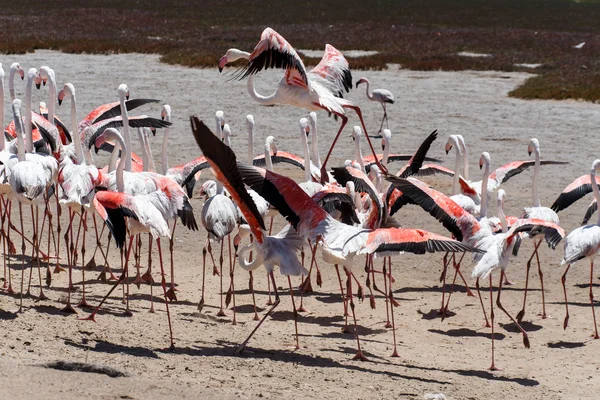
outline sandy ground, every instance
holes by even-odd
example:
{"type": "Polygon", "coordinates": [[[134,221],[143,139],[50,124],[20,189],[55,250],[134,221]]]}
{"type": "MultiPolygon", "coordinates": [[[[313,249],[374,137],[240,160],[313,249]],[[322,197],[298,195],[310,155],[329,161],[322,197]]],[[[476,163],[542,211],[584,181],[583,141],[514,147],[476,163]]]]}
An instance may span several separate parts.
{"type": "MultiPolygon", "coordinates": [[[[478,299],[466,296],[462,285],[452,299],[450,319],[439,319],[441,255],[395,257],[393,261],[394,293],[401,305],[394,310],[400,358],[392,358],[392,331],[385,328],[386,306],[382,296],[376,298],[376,310],[371,310],[368,299],[356,307],[362,344],[371,362],[353,361],[355,337],[341,332],[343,308],[334,268],[321,262],[323,284],[304,300],[308,311],[299,317],[301,351],[292,351],[294,327],[285,278],[277,278],[282,304],[252,339],[243,358],[232,356],[236,347],[255,326],[248,286],[248,274],[237,268],[235,281],[238,325],[232,326],[232,310],[223,318],[216,317],[219,303],[219,279],[207,272],[207,305],[200,315],[196,308],[200,293],[204,231],[190,232],[178,228],[175,241],[175,260],[179,302],[170,304],[177,350],[169,353],[166,314],[158,285],[153,288],[157,313],[149,314],[150,286],[131,287],[132,318],[124,316],[120,289],[109,299],[96,324],[59,312],[66,295],[67,274],[54,275],[48,301],[25,300],[26,312],[16,315],[17,299],[0,292],[0,388],[9,398],[196,398],[203,394],[216,398],[248,397],[365,398],[421,398],[428,393],[444,393],[447,398],[468,399],[512,398],[529,399],[594,398],[599,388],[597,353],[600,343],[589,337],[593,330],[587,288],[589,269],[585,261],[573,267],[567,281],[571,314],[570,327],[563,331],[564,303],[560,284],[562,247],[553,252],[543,245],[540,253],[545,275],[548,319],[540,319],[541,297],[537,272],[533,272],[525,326],[531,336],[531,349],[524,349],[519,333],[506,317],[498,312],[497,363],[505,370],[490,373],[490,330],[484,327],[478,299]],[[59,360],[109,366],[129,375],[112,379],[104,374],[58,371],[41,365],[59,360]]],[[[587,172],[599,146],[595,131],[600,114],[598,105],[571,101],[523,101],[506,97],[507,93],[530,75],[519,73],[481,72],[415,72],[393,68],[384,72],[355,72],[355,80],[365,74],[376,86],[392,90],[398,102],[389,108],[394,152],[412,152],[428,133],[437,128],[441,136],[429,152],[453,166],[454,155],[445,156],[443,149],[448,134],[463,133],[469,145],[472,177],[478,177],[477,161],[482,150],[491,152],[494,166],[517,159],[527,159],[527,143],[531,137],[539,137],[543,159],[569,160],[569,165],[542,169],[541,203],[548,206],[571,180],[587,172]]],[[[188,116],[194,112],[214,126],[214,111],[222,108],[233,131],[233,147],[245,158],[245,114],[252,113],[256,120],[255,152],[260,152],[266,135],[275,135],[280,149],[299,153],[297,121],[305,112],[289,107],[261,107],[249,101],[244,83],[227,80],[231,75],[219,75],[217,69],[195,70],[161,64],[155,55],[90,56],[41,51],[34,54],[1,57],[5,69],[16,60],[26,69],[47,64],[55,69],[59,83],[71,82],[76,86],[80,118],[97,105],[116,100],[116,86],[126,81],[133,97],[159,98],[173,106],[174,129],[169,147],[172,166],[200,155],[189,130],[188,116]]],[[[522,302],[525,265],[533,246],[527,241],[508,271],[516,285],[506,289],[502,302],[515,315],[522,302]]],[[[516,215],[530,203],[531,172],[526,172],[506,183],[508,215],[516,215]]],[[[420,227],[444,233],[442,226],[414,205],[401,210],[397,217],[405,227],[420,227]]],[[[362,105],[369,129],[377,130],[382,112],[379,105],[366,101],[362,87],[348,97],[362,105]]],[[[560,214],[563,227],[569,232],[581,221],[587,200],[560,214]]],[[[110,287],[96,280],[97,272],[86,272],[88,298],[94,305],[110,287]]],[[[337,122],[319,113],[322,155],[337,129],[337,122]]],[[[354,156],[348,128],[335,152],[333,165],[354,156]]],[[[255,274],[258,307],[264,312],[267,299],[265,273],[261,270],[255,274]]],[[[258,79],[261,92],[268,92],[280,75],[269,73],[258,79]]],[[[16,285],[20,280],[21,258],[9,260],[16,285]]],[[[450,178],[436,178],[430,182],[448,191],[450,178]]],[[[156,158],[160,159],[161,132],[152,140],[156,158]]],[[[47,91],[35,91],[33,101],[47,100],[47,91]]],[[[81,287],[81,269],[74,270],[75,286],[81,287]]],[[[67,122],[69,108],[63,105],[57,112],[67,122]]],[[[147,114],[158,116],[159,106],[143,108],[147,114]]],[[[276,168],[301,179],[301,172],[280,167],[276,168]]],[[[147,248],[145,239],[141,270],[146,268],[147,248]]],[[[203,202],[193,199],[198,219],[203,202]]],[[[108,261],[117,267],[117,253],[113,250],[108,261]]],[[[25,87],[19,80],[16,94],[23,96],[25,87]]],[[[155,280],[159,279],[155,247],[154,252],[155,280]]],[[[361,260],[358,277],[364,283],[361,260]]],[[[486,284],[483,299],[490,304],[486,284]]],[[[86,243],[91,249],[93,236],[86,243]]]]}

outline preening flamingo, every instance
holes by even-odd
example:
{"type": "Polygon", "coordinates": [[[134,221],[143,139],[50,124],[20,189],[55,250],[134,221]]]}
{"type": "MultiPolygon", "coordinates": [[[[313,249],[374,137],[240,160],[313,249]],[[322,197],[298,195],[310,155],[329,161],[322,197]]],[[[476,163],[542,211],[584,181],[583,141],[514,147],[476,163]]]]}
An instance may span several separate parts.
{"type": "MultiPolygon", "coordinates": [[[[316,67],[307,72],[301,59],[293,47],[280,35],[271,28],[267,28],[261,33],[261,38],[252,53],[245,52],[237,49],[229,49],[219,62],[219,68],[221,72],[225,65],[240,59],[245,59],[249,62],[239,70],[237,76],[241,79],[248,78],[247,86],[250,97],[262,105],[287,104],[313,111],[324,110],[341,118],[342,124],[321,167],[321,179],[327,179],[326,166],[332,151],[343,129],[347,123],[346,109],[351,109],[355,111],[359,118],[373,154],[376,155],[365,126],[360,108],[350,101],[342,98],[344,91],[348,92],[352,85],[352,78],[348,63],[343,54],[329,44],[326,45],[324,57],[316,67]],[[285,76],[280,80],[276,91],[270,95],[264,96],[257,93],[254,86],[253,75],[267,68],[281,68],[286,70],[285,76]]],[[[376,161],[383,173],[388,171],[376,161]]]]}
{"type": "Polygon", "coordinates": [[[395,100],[393,94],[389,90],[385,89],[375,89],[369,94],[370,81],[366,78],[362,77],[356,82],[356,89],[361,83],[366,83],[366,95],[369,100],[379,102],[382,106],[384,111],[384,115],[382,119],[381,125],[378,133],[382,131],[384,120],[386,124],[386,128],[389,128],[388,121],[386,106],[388,104],[393,104],[395,100]]]}

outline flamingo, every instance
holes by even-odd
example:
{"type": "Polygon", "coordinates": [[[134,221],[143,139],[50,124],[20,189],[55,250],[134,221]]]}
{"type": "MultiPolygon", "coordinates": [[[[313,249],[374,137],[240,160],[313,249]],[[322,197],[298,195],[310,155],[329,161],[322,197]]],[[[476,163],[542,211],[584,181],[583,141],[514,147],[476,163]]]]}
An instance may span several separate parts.
{"type": "MultiPolygon", "coordinates": [[[[592,186],[590,176],[591,175],[587,174],[577,178],[565,188],[551,206],[551,209],[557,213],[567,208],[590,192],[592,192],[592,186]]],[[[589,205],[581,225],[586,225],[593,214],[597,209],[597,203],[594,197],[590,205],[589,205]]],[[[596,183],[600,183],[600,177],[596,177],[596,183]]]]}
{"type": "MultiPolygon", "coordinates": [[[[124,217],[128,217],[128,229],[130,237],[122,273],[117,281],[94,310],[86,317],[79,319],[95,321],[95,316],[102,305],[112,292],[127,276],[129,259],[134,237],[142,233],[150,233],[157,243],[162,279],[162,285],[170,333],[171,349],[174,349],[174,344],[171,321],[165,282],[160,239],[164,237],[171,238],[171,233],[167,221],[176,213],[168,193],[163,190],[156,190],[146,194],[130,195],[125,192],[125,182],[124,175],[125,163],[119,163],[116,176],[116,182],[117,191],[101,191],[96,194],[94,200],[99,213],[110,227],[118,247],[123,247],[126,233],[124,217]]],[[[110,139],[118,141],[121,147],[127,148],[126,142],[115,128],[109,128],[96,141],[100,147],[102,141],[110,139]]]]}
{"type": "MultiPolygon", "coordinates": [[[[532,207],[525,208],[521,218],[534,218],[552,222],[558,225],[560,222],[558,215],[550,208],[541,206],[539,195],[540,152],[539,146],[539,142],[537,138],[532,138],[528,146],[528,152],[531,157],[533,151],[535,158],[535,162],[532,180],[532,207]]],[[[528,286],[528,280],[531,262],[535,255],[536,258],[541,287],[542,303],[542,319],[547,318],[545,306],[545,298],[543,278],[543,274],[541,268],[538,251],[541,241],[538,235],[530,235],[534,242],[534,250],[527,263],[527,268],[523,306],[517,317],[518,322],[522,320],[525,314],[526,301],[528,286]]]]}
{"type": "MultiPolygon", "coordinates": [[[[374,230],[352,227],[339,223],[320,207],[291,179],[260,168],[236,164],[235,154],[227,147],[223,145],[197,117],[191,117],[192,130],[197,143],[214,170],[218,179],[227,187],[246,218],[257,240],[249,245],[239,249],[238,256],[243,269],[254,269],[264,263],[274,284],[273,268],[279,264],[282,275],[288,275],[288,283],[290,275],[299,275],[307,272],[298,261],[295,252],[299,249],[289,243],[297,236],[306,239],[316,240],[319,236],[330,253],[330,257],[347,266],[348,286],[348,293],[356,327],[351,285],[351,261],[356,255],[379,253],[386,255],[397,254],[406,251],[422,254],[441,250],[462,251],[479,251],[471,247],[448,238],[421,230],[395,228],[374,230]],[[244,187],[244,183],[255,190],[268,201],[273,204],[292,226],[285,234],[277,237],[266,236],[263,222],[244,187]],[[257,252],[257,258],[250,263],[246,262],[244,254],[252,249],[257,252]],[[290,237],[289,233],[292,229],[295,234],[290,237]]],[[[238,352],[242,351],[245,345],[265,319],[279,303],[279,297],[276,291],[276,299],[274,304],[247,339],[238,347],[238,352]]],[[[355,358],[362,360],[366,359],[360,348],[360,343],[357,336],[358,351],[355,358]]]]}
{"type": "Polygon", "coordinates": [[[480,213],[480,207],[472,198],[459,193],[458,194],[459,174],[462,159],[464,156],[462,146],[460,145],[460,141],[457,135],[450,135],[445,148],[447,155],[454,145],[456,152],[456,158],[454,174],[452,186],[451,199],[461,206],[464,209],[468,212],[474,215],[480,213]]]}
{"type": "Polygon", "coordinates": [[[21,78],[21,80],[24,80],[24,76],[25,74],[23,69],[20,65],[20,64],[16,62],[12,64],[9,70],[9,78],[8,82],[9,88],[9,93],[11,102],[15,100],[16,96],[15,95],[14,82],[14,78],[17,73],[21,78]]]}
{"type": "Polygon", "coordinates": [[[366,95],[369,100],[379,102],[382,106],[384,111],[384,115],[378,133],[382,131],[384,120],[386,123],[386,128],[389,128],[388,124],[388,120],[386,106],[388,104],[393,104],[395,100],[393,94],[389,90],[385,89],[374,89],[371,94],[369,91],[370,81],[366,78],[362,77],[356,82],[356,89],[361,83],[366,83],[366,95]]]}
{"type": "MultiPolygon", "coordinates": [[[[262,105],[287,104],[307,109],[311,111],[324,110],[341,118],[342,124],[321,167],[321,179],[327,179],[326,166],[333,149],[348,120],[345,109],[353,109],[358,116],[372,152],[375,156],[375,151],[372,145],[363,120],[361,109],[353,103],[342,98],[343,92],[348,92],[352,85],[352,78],[348,63],[343,54],[329,44],[326,45],[324,56],[319,64],[308,73],[301,59],[293,47],[280,35],[271,28],[266,28],[262,33],[259,41],[252,53],[245,52],[237,49],[229,49],[219,62],[219,72],[223,69],[225,65],[240,59],[245,59],[249,62],[240,69],[238,75],[240,79],[248,78],[247,87],[250,97],[262,105]],[[286,70],[285,76],[280,80],[276,91],[267,97],[257,93],[254,87],[253,75],[264,69],[272,67],[281,68],[286,70]]],[[[385,173],[387,169],[377,162],[381,170],[385,173]]]]}
{"type": "MultiPolygon", "coordinates": [[[[569,315],[566,286],[566,276],[572,264],[587,257],[590,261],[590,274],[589,297],[593,316],[594,328],[594,339],[600,338],[598,331],[595,314],[593,288],[593,281],[594,261],[596,256],[600,250],[600,214],[597,223],[578,227],[568,234],[565,240],[564,249],[564,256],[560,265],[568,264],[561,279],[565,300],[566,313],[563,324],[563,328],[566,329],[568,325],[569,315]]],[[[593,193],[595,202],[600,202],[600,192],[596,175],[597,172],[600,167],[600,159],[596,159],[592,164],[590,172],[588,176],[593,193]]]]}
{"type": "MultiPolygon", "coordinates": [[[[479,280],[489,278],[492,338],[492,362],[490,370],[498,370],[495,364],[494,341],[494,317],[492,296],[492,273],[496,268],[501,267],[501,272],[496,303],[498,307],[507,314],[512,321],[524,332],[518,323],[504,309],[500,301],[503,277],[505,270],[508,265],[509,259],[516,242],[517,235],[521,232],[529,232],[528,235],[540,234],[544,235],[550,246],[555,247],[565,235],[564,230],[557,225],[551,222],[537,219],[520,219],[513,223],[509,231],[507,227],[507,220],[503,210],[503,205],[505,197],[505,190],[499,189],[497,195],[497,204],[498,208],[497,213],[502,226],[502,232],[488,237],[485,246],[487,249],[486,253],[481,257],[475,266],[471,276],[477,278],[477,288],[479,288],[479,280]]],[[[525,332],[523,338],[526,349],[530,347],[529,340],[525,332]]]]}

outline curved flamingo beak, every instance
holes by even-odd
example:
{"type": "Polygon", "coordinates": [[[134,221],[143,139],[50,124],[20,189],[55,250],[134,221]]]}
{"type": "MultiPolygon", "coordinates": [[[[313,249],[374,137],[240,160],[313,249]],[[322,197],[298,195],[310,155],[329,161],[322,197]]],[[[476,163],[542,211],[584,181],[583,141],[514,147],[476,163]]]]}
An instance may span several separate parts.
{"type": "Polygon", "coordinates": [[[224,67],[227,63],[228,62],[227,57],[226,55],[219,60],[218,69],[219,67],[219,72],[221,73],[224,67]]]}
{"type": "Polygon", "coordinates": [[[58,104],[60,107],[62,103],[62,99],[60,98],[58,98],[58,104]]]}

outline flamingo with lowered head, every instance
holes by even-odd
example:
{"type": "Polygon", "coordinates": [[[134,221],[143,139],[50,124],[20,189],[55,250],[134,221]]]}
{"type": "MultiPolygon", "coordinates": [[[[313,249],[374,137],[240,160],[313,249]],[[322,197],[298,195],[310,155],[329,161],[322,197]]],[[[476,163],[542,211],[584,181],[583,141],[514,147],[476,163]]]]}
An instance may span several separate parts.
{"type": "MultiPolygon", "coordinates": [[[[280,35],[271,28],[266,28],[262,33],[259,41],[252,53],[245,52],[234,48],[228,50],[218,63],[220,72],[229,63],[242,59],[248,60],[247,64],[240,69],[237,76],[241,79],[248,78],[247,87],[250,97],[262,105],[287,104],[307,109],[311,111],[324,110],[342,119],[342,124],[321,167],[321,180],[328,179],[326,166],[333,149],[348,120],[345,109],[353,109],[359,118],[373,154],[375,153],[366,129],[360,108],[352,102],[342,98],[344,91],[348,92],[352,85],[352,78],[348,63],[342,53],[329,44],[326,45],[324,56],[316,67],[307,72],[301,59],[293,47],[280,35]],[[253,75],[266,68],[280,68],[285,69],[286,73],[279,83],[276,91],[270,95],[264,96],[257,93],[254,84],[253,75]]],[[[387,169],[377,162],[382,172],[386,173],[387,169]]]]}

